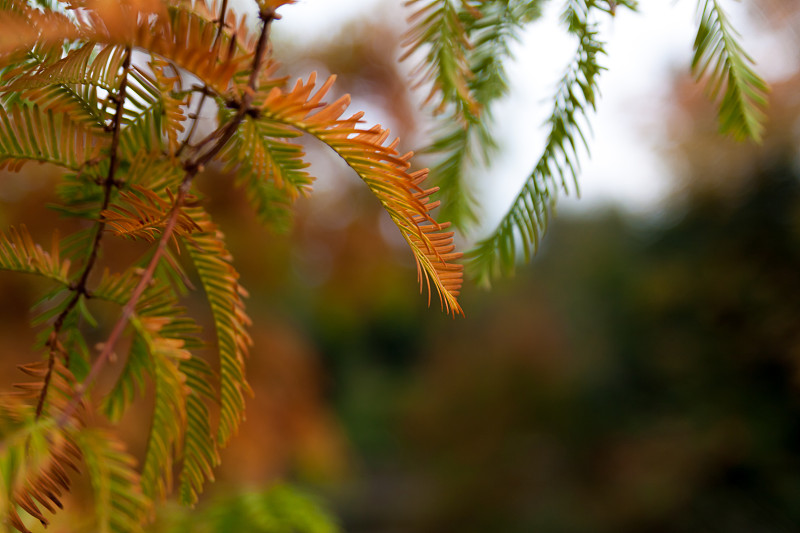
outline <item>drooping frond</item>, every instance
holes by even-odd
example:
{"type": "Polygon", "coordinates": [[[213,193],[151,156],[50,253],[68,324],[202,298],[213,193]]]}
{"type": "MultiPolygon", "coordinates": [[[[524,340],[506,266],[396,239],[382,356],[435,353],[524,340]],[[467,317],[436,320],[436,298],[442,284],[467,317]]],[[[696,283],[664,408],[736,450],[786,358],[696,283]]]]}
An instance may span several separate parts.
{"type": "Polygon", "coordinates": [[[179,497],[182,504],[194,505],[203,489],[206,480],[214,481],[213,470],[220,462],[217,446],[212,433],[208,403],[216,400],[212,377],[213,373],[207,362],[195,355],[181,362],[180,370],[186,377],[187,396],[186,401],[186,410],[187,424],[183,440],[182,466],[179,478],[179,497]]]}
{"type": "Polygon", "coordinates": [[[93,531],[100,533],[144,533],[142,525],[150,504],[141,490],[140,477],[136,469],[136,461],[125,449],[124,445],[113,433],[95,428],[82,430],[75,438],[80,448],[92,486],[94,498],[95,520],[93,531]]]}
{"type": "Polygon", "coordinates": [[[245,377],[244,367],[251,340],[246,330],[251,321],[245,312],[243,297],[245,292],[238,282],[238,274],[231,263],[231,256],[225,245],[224,236],[206,213],[197,208],[189,213],[203,231],[193,234],[186,247],[204,288],[214,319],[220,363],[220,419],[217,434],[217,443],[223,447],[236,432],[243,417],[246,393],[251,393],[245,377]]]}
{"type": "Polygon", "coordinates": [[[162,336],[160,330],[169,319],[153,318],[134,318],[130,321],[149,356],[149,363],[155,384],[155,403],[146,453],[142,470],[142,491],[151,499],[163,499],[169,491],[172,485],[173,458],[179,453],[179,443],[186,420],[186,402],[185,377],[179,368],[181,362],[190,358],[190,354],[184,347],[183,341],[162,336]]]}
{"type": "Polygon", "coordinates": [[[462,311],[451,289],[460,284],[461,266],[454,263],[461,255],[452,251],[452,235],[436,233],[447,226],[435,222],[429,212],[436,205],[428,203],[428,196],[433,190],[423,190],[420,185],[428,171],[409,173],[411,152],[401,156],[396,150],[398,140],[385,145],[390,133],[378,126],[367,129],[359,128],[362,112],[345,119],[340,118],[350,102],[347,95],[333,103],[326,105],[321,102],[335,79],[330,78],[314,93],[316,77],[313,73],[305,84],[300,79],[291,91],[285,92],[277,88],[272,90],[262,104],[260,110],[263,117],[276,122],[290,125],[319,139],[335,151],[358,175],[367,185],[394,221],[417,258],[421,282],[426,281],[436,287],[445,310],[457,314],[462,311]],[[440,278],[442,271],[454,275],[458,282],[446,281],[440,278]]]}
{"type": "Polygon", "coordinates": [[[6,108],[0,107],[0,169],[6,168],[16,172],[27,162],[34,161],[51,163],[73,170],[78,170],[88,161],[98,157],[103,147],[107,145],[107,137],[96,134],[70,119],[68,115],[41,110],[37,105],[11,105],[6,108]]]}
{"type": "MultiPolygon", "coordinates": [[[[144,493],[154,497],[161,496],[171,484],[171,477],[158,474],[170,469],[177,458],[181,458],[179,481],[181,502],[193,504],[207,479],[213,479],[213,468],[219,464],[218,451],[211,432],[207,401],[215,400],[211,370],[205,362],[188,352],[202,346],[197,336],[199,329],[188,317],[178,315],[181,311],[171,290],[164,284],[160,284],[144,294],[136,309],[142,320],[135,319],[135,335],[122,371],[115,385],[103,401],[102,410],[113,421],[118,421],[143,388],[145,376],[151,377],[155,383],[156,394],[153,420],[143,474],[144,493]]],[[[122,305],[128,300],[138,280],[130,275],[115,275],[105,274],[92,296],[122,305]]]]}
{"type": "Polygon", "coordinates": [[[588,122],[588,112],[595,107],[598,77],[602,69],[597,57],[605,52],[590,18],[590,11],[595,7],[592,0],[570,0],[564,18],[570,31],[579,38],[577,54],[561,80],[554,101],[554,109],[547,121],[549,132],[544,149],[537,163],[508,212],[491,235],[478,243],[475,249],[469,252],[469,270],[480,283],[488,284],[495,276],[512,274],[518,257],[518,247],[521,242],[526,260],[529,260],[547,226],[548,218],[561,188],[566,194],[572,187],[577,191],[577,179],[579,171],[579,151],[581,144],[588,149],[583,129],[588,122]]]}
{"type": "MultiPolygon", "coordinates": [[[[155,497],[164,495],[165,490],[172,485],[170,468],[174,460],[181,459],[179,478],[181,502],[193,504],[207,479],[213,479],[213,468],[219,464],[218,450],[210,429],[210,414],[206,402],[215,400],[212,373],[207,363],[190,352],[203,346],[198,336],[199,328],[192,319],[183,315],[173,292],[167,284],[159,283],[145,293],[137,305],[137,318],[134,323],[136,333],[123,373],[105,401],[105,411],[117,417],[127,408],[137,391],[141,389],[144,374],[151,376],[155,383],[156,393],[153,421],[142,477],[145,494],[155,497]],[[170,423],[170,429],[165,429],[164,422],[170,423]]],[[[129,276],[106,275],[94,295],[121,303],[127,300],[136,283],[126,280],[129,276]]]]}
{"type": "Polygon", "coordinates": [[[748,138],[760,142],[764,128],[767,84],[752,68],[753,61],[738,42],[738,34],[729,21],[718,0],[698,0],[699,23],[692,63],[692,71],[698,79],[708,76],[707,87],[711,97],[719,100],[719,115],[720,129],[723,133],[730,134],[739,141],[748,138]]]}
{"type": "Polygon", "coordinates": [[[222,155],[223,159],[228,161],[227,169],[235,172],[235,184],[243,188],[261,223],[277,229],[287,229],[290,216],[290,209],[295,199],[308,193],[312,179],[305,169],[310,165],[304,160],[305,154],[301,146],[286,140],[301,135],[298,131],[282,124],[274,124],[264,121],[258,121],[248,118],[242,122],[233,138],[222,155]]]}
{"type": "MultiPolygon", "coordinates": [[[[159,237],[169,217],[174,205],[173,194],[167,189],[170,200],[165,200],[150,189],[135,184],[131,190],[121,192],[119,196],[119,202],[112,205],[101,213],[101,218],[115,235],[134,239],[142,239],[148,242],[155,242],[159,237]]],[[[187,235],[200,229],[188,214],[184,208],[180,208],[174,231],[178,235],[187,235]]]]}
{"type": "Polygon", "coordinates": [[[523,26],[541,15],[540,1],[496,1],[484,1],[471,10],[477,10],[477,16],[463,8],[464,31],[472,44],[466,55],[471,74],[467,84],[469,92],[478,107],[479,113],[464,113],[457,100],[449,102],[449,106],[444,106],[448,93],[442,94],[444,112],[440,118],[436,137],[426,152],[440,155],[439,161],[431,167],[431,182],[440,187],[439,198],[442,202],[440,216],[463,229],[478,221],[477,204],[466,178],[478,164],[488,165],[497,146],[492,131],[492,104],[508,93],[508,84],[504,62],[511,57],[510,43],[514,42],[523,26]]]}
{"type": "Polygon", "coordinates": [[[16,384],[19,392],[6,394],[0,398],[0,427],[9,426],[0,439],[0,514],[2,521],[24,533],[30,533],[18,513],[19,508],[46,526],[49,522],[44,512],[54,513],[62,507],[63,494],[71,489],[70,471],[77,472],[82,457],[72,435],[80,424],[79,413],[74,413],[62,425],[56,422],[71,400],[74,389],[74,378],[59,360],[53,360],[51,369],[46,362],[33,363],[19,367],[22,371],[36,381],[16,384]],[[37,405],[46,382],[48,387],[48,394],[41,411],[42,417],[36,417],[37,405]]]}
{"type": "MultiPolygon", "coordinates": [[[[455,252],[454,233],[440,231],[449,228],[449,223],[430,223],[421,215],[415,215],[411,220],[418,224],[421,235],[412,231],[403,233],[414,254],[418,269],[418,278],[421,290],[427,288],[428,305],[431,300],[431,285],[436,286],[442,308],[454,314],[463,313],[456,299],[460,293],[463,280],[463,265],[455,263],[463,255],[459,252],[455,252]]],[[[429,196],[437,189],[431,189],[414,193],[428,212],[438,206],[438,202],[429,203],[429,196]]],[[[420,185],[427,177],[427,172],[423,170],[410,175],[416,185],[420,185]]]]}
{"type": "Polygon", "coordinates": [[[59,241],[57,233],[53,238],[53,242],[50,252],[45,251],[42,247],[34,242],[24,225],[18,229],[10,228],[7,235],[0,232],[0,270],[12,271],[39,275],[66,285],[69,283],[69,275],[70,261],[66,259],[62,261],[60,257],[59,241]]]}
{"type": "Polygon", "coordinates": [[[420,84],[428,82],[433,84],[427,99],[429,101],[438,97],[438,110],[443,112],[449,104],[455,105],[459,116],[476,116],[480,111],[480,107],[469,90],[469,84],[474,75],[469,62],[469,54],[472,48],[466,26],[481,14],[478,10],[480,2],[476,0],[407,0],[406,6],[423,5],[408,19],[412,26],[406,36],[404,45],[408,48],[401,61],[424,47],[428,47],[425,60],[418,68],[416,74],[420,84]]]}

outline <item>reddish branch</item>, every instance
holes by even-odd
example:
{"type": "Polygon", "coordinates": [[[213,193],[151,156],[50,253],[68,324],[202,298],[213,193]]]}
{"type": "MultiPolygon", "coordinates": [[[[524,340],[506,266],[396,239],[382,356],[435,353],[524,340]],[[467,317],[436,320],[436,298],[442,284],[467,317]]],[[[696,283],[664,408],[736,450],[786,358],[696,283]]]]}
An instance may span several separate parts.
{"type": "Polygon", "coordinates": [[[263,25],[255,52],[248,86],[236,115],[228,122],[217,129],[214,135],[209,137],[196,148],[196,155],[184,163],[185,176],[182,182],[154,254],[124,307],[100,353],[83,382],[76,387],[73,398],[58,420],[59,425],[65,424],[77,408],[88,389],[106,365],[129,320],[134,313],[138,301],[152,280],[158,263],[165,252],[176,225],[179,214],[194,178],[203,168],[224,146],[233,135],[248,111],[258,87],[258,77],[266,55],[270,24],[278,17],[272,8],[266,8],[259,15],[263,25]],[[214,144],[202,151],[215,138],[214,144]]]}

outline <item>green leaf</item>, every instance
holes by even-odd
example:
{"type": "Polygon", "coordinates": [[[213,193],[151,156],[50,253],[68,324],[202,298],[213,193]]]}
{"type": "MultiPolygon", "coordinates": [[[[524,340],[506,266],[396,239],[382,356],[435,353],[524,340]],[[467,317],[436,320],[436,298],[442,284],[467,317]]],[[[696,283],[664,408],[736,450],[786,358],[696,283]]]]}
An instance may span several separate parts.
{"type": "Polygon", "coordinates": [[[206,481],[214,481],[213,469],[221,462],[211,428],[211,419],[207,403],[215,401],[215,392],[212,386],[213,372],[207,363],[194,355],[190,358],[181,362],[180,370],[186,377],[186,385],[188,392],[186,399],[186,413],[187,425],[183,440],[183,459],[179,481],[179,489],[180,501],[185,505],[195,505],[206,481]]]}
{"type": "Polygon", "coordinates": [[[223,160],[227,161],[226,169],[235,172],[235,183],[244,189],[246,196],[262,224],[278,231],[287,231],[290,225],[292,204],[296,199],[307,195],[313,180],[305,170],[309,165],[304,159],[305,154],[301,146],[286,140],[301,134],[288,126],[264,120],[255,120],[247,118],[240,125],[235,135],[223,153],[223,160]]]}
{"type": "Polygon", "coordinates": [[[236,432],[244,415],[245,401],[244,395],[251,392],[246,380],[244,368],[251,340],[246,328],[250,325],[250,318],[246,315],[243,299],[245,292],[238,282],[238,274],[231,263],[231,256],[226,247],[223,235],[205,212],[200,209],[186,210],[201,228],[201,232],[192,234],[191,239],[186,241],[186,247],[202,283],[213,315],[220,361],[220,420],[216,438],[219,446],[224,446],[236,432]]]}
{"type": "Polygon", "coordinates": [[[480,284],[488,285],[496,276],[513,274],[518,257],[518,249],[521,242],[525,259],[529,260],[537,248],[561,189],[566,193],[571,189],[578,190],[579,156],[580,145],[588,149],[583,129],[588,123],[588,112],[594,109],[598,92],[597,81],[602,69],[597,58],[604,53],[603,43],[598,40],[596,30],[590,16],[595,4],[594,0],[570,0],[563,16],[568,28],[579,40],[578,49],[556,92],[553,111],[547,121],[549,132],[542,155],[512,205],[495,230],[468,253],[468,271],[480,284]]]}
{"type": "Polygon", "coordinates": [[[27,162],[34,161],[50,163],[76,171],[82,168],[87,162],[97,158],[102,148],[108,141],[108,136],[95,133],[85,128],[79,123],[72,121],[69,115],[41,109],[38,105],[23,105],[0,106],[0,169],[7,168],[16,172],[27,162]]]}
{"type": "Polygon", "coordinates": [[[699,24],[694,46],[694,56],[692,62],[692,71],[698,79],[707,77],[706,85],[711,98],[719,101],[719,123],[721,132],[732,135],[737,140],[751,139],[757,142],[761,141],[766,117],[764,112],[767,102],[768,84],[752,69],[753,61],[738,41],[739,35],[733,27],[718,0],[698,0],[699,24]]]}
{"type": "Polygon", "coordinates": [[[468,89],[479,109],[478,113],[465,113],[457,101],[451,101],[448,111],[443,114],[436,137],[427,152],[440,155],[440,159],[431,168],[431,182],[440,187],[438,198],[443,202],[439,218],[453,222],[456,227],[464,229],[478,222],[478,203],[471,190],[468,179],[478,165],[488,165],[497,147],[492,130],[493,124],[492,105],[508,93],[508,81],[503,62],[512,56],[510,44],[518,38],[520,30],[527,24],[541,15],[540,1],[507,1],[487,1],[469,9],[462,7],[460,11],[465,32],[471,43],[467,58],[471,74],[467,83],[468,89]],[[480,16],[474,16],[475,9],[480,16]]]}
{"type": "Polygon", "coordinates": [[[186,397],[185,376],[180,370],[181,362],[191,357],[182,340],[163,336],[162,329],[169,319],[154,317],[132,317],[131,323],[146,349],[149,357],[149,364],[155,385],[155,397],[153,415],[142,472],[142,490],[147,497],[156,500],[164,499],[172,487],[173,458],[180,454],[179,441],[186,423],[186,397]]]}
{"type": "Polygon", "coordinates": [[[81,430],[76,437],[76,441],[81,450],[94,493],[95,523],[93,531],[100,533],[144,533],[142,525],[147,515],[150,503],[141,490],[139,474],[136,469],[136,461],[125,449],[124,445],[111,433],[101,429],[94,428],[81,430]]]}
{"type": "Polygon", "coordinates": [[[50,252],[45,251],[42,247],[34,242],[24,225],[18,229],[10,228],[7,234],[0,233],[0,270],[19,272],[39,275],[65,285],[69,285],[69,274],[70,260],[61,260],[60,255],[58,234],[54,235],[53,242],[50,252]]]}

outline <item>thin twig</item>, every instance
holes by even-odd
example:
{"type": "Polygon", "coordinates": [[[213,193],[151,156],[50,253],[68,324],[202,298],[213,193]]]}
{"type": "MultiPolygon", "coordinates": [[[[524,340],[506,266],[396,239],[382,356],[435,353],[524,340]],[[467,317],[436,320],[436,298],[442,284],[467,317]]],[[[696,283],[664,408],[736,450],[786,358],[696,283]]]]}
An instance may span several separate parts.
{"type": "MultiPolygon", "coordinates": [[[[193,121],[187,134],[183,141],[175,153],[176,157],[180,156],[184,149],[189,145],[198,125],[200,114],[209,92],[207,83],[203,88],[200,99],[193,117],[193,121]]],[[[221,37],[224,30],[227,7],[227,0],[223,0],[217,21],[218,26],[216,35],[210,49],[214,50],[221,37]]]]}
{"type": "MultiPolygon", "coordinates": [[[[73,292],[72,297],[57,317],[53,325],[53,330],[47,342],[49,349],[48,368],[37,404],[36,413],[36,418],[40,417],[48,391],[56,354],[63,351],[58,340],[59,335],[67,316],[76,306],[81,298],[88,295],[86,284],[98,257],[101,240],[106,223],[101,219],[95,223],[95,233],[90,252],[78,281],[69,287],[73,292]]],[[[127,47],[122,66],[123,70],[122,78],[116,98],[116,111],[111,123],[112,136],[110,149],[109,170],[103,183],[104,195],[100,212],[107,209],[116,181],[115,173],[118,167],[118,150],[124,104],[126,97],[129,70],[131,63],[131,47],[127,47]]],[[[65,356],[65,365],[69,367],[69,352],[65,356]]]]}
{"type": "Polygon", "coordinates": [[[261,11],[260,16],[263,23],[259,40],[255,52],[251,74],[248,85],[249,90],[244,95],[240,109],[232,119],[217,130],[216,142],[206,151],[198,154],[184,164],[185,175],[177,194],[168,219],[153,256],[122,310],[120,315],[101,351],[83,382],[76,386],[74,396],[57,421],[59,426],[63,426],[75,411],[89,388],[108,362],[114,349],[130,319],[140,298],[153,279],[157,265],[165,252],[176,225],[179,214],[194,178],[213,157],[220,151],[235,132],[251,104],[257,88],[258,74],[262,67],[267,48],[270,24],[277,16],[272,8],[261,11]]]}

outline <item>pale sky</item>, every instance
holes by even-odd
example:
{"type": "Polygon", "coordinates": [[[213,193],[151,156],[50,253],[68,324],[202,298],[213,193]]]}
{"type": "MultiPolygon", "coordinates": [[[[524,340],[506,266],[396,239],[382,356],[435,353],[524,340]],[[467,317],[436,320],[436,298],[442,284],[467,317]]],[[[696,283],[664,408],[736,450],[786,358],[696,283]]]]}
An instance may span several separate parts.
{"type": "MultiPolygon", "coordinates": [[[[591,119],[594,135],[590,142],[592,157],[583,157],[580,201],[562,197],[559,205],[562,210],[587,209],[612,203],[632,212],[644,213],[656,211],[669,188],[671,168],[657,153],[666,141],[663,112],[672,74],[689,70],[696,23],[696,0],[643,0],[637,14],[622,9],[602,28],[601,39],[607,42],[608,57],[602,63],[609,69],[600,78],[601,95],[597,114],[591,119]]],[[[516,60],[507,66],[512,86],[511,94],[496,107],[497,123],[503,125],[498,134],[503,151],[497,156],[495,164],[480,177],[486,184],[492,183],[480,194],[487,202],[486,218],[489,224],[500,217],[535,164],[544,142],[545,130],[541,126],[551,108],[550,98],[575,46],[557,21],[563,2],[551,1],[546,4],[544,17],[529,27],[520,46],[515,47],[516,60]]],[[[295,39],[309,39],[329,33],[349,20],[364,17],[387,16],[405,18],[410,11],[401,7],[401,0],[300,0],[297,4],[281,7],[282,20],[273,28],[277,35],[295,39]]],[[[773,79],[782,76],[780,54],[764,35],[753,35],[758,22],[748,19],[739,3],[731,0],[723,4],[730,14],[735,26],[743,33],[746,48],[756,59],[775,58],[759,66],[759,72],[773,79]]],[[[390,122],[366,102],[367,122],[390,122]]]]}

